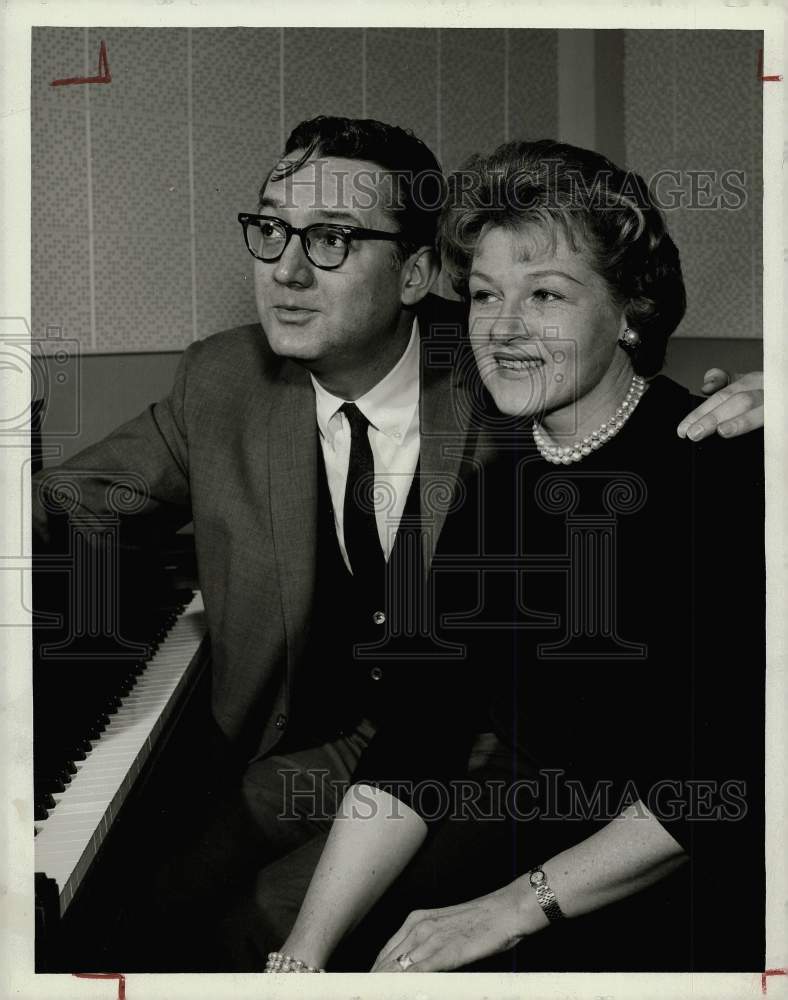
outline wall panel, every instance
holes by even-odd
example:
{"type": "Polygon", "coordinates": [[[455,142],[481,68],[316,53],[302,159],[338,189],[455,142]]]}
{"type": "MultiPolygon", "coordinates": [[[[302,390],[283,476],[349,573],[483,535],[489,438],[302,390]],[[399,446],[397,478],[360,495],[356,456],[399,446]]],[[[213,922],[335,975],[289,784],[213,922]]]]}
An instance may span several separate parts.
{"type": "MultiPolygon", "coordinates": [[[[676,337],[762,337],[762,205],[761,148],[762,85],[757,76],[757,53],[762,44],[761,32],[731,32],[627,31],[625,46],[625,134],[628,165],[651,180],[664,171],[678,171],[680,181],[660,182],[668,225],[679,247],[688,291],[688,313],[676,337]],[[731,210],[708,208],[708,195],[693,196],[691,171],[714,172],[717,178],[734,171],[743,173],[744,202],[731,210]]],[[[719,180],[709,180],[710,198],[724,194],[719,180]]]]}
{"type": "Polygon", "coordinates": [[[238,211],[256,211],[260,183],[280,150],[280,30],[275,28],[204,29],[191,32],[192,98],[193,109],[192,146],[194,185],[193,209],[195,242],[195,337],[204,337],[218,330],[257,321],[253,290],[253,261],[244,246],[241,228],[237,221],[238,211]]]}
{"type": "Polygon", "coordinates": [[[442,164],[447,171],[458,168],[469,153],[489,151],[504,140],[506,115],[505,96],[505,34],[503,30],[475,29],[441,30],[441,61],[440,86],[441,130],[440,147],[442,164]]]}
{"type": "Polygon", "coordinates": [[[191,270],[189,244],[188,132],[185,117],[168,121],[127,112],[120,130],[114,110],[106,106],[92,115],[94,257],[96,332],[95,351],[138,351],[184,348],[191,340],[191,270]]]}
{"type": "Polygon", "coordinates": [[[35,339],[45,339],[47,327],[59,327],[66,338],[79,339],[81,348],[89,350],[91,330],[89,248],[89,186],[85,171],[87,143],[86,124],[86,90],[78,87],[49,87],[51,80],[83,74],[85,67],[85,32],[72,29],[50,28],[34,33],[31,70],[31,203],[32,328],[35,339]]]}
{"type": "Polygon", "coordinates": [[[527,139],[556,138],[558,131],[558,83],[556,70],[558,57],[558,32],[553,30],[506,30],[508,50],[507,68],[508,106],[507,139],[527,139]]]}
{"type": "Polygon", "coordinates": [[[412,130],[436,152],[438,136],[438,32],[434,29],[366,29],[366,60],[365,115],[412,130]]]}
{"type": "Polygon", "coordinates": [[[322,114],[358,117],[362,115],[362,30],[358,28],[346,29],[323,28],[319,29],[284,29],[284,73],[283,118],[287,132],[300,121],[322,114]]]}

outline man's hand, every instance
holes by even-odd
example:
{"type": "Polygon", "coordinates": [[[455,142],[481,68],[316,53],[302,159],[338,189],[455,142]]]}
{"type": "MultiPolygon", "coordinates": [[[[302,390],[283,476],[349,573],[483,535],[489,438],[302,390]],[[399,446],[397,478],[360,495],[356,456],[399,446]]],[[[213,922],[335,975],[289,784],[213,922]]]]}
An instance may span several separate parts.
{"type": "Polygon", "coordinates": [[[705,373],[702,393],[711,397],[686,416],[678,426],[677,434],[697,442],[715,432],[726,438],[736,437],[763,426],[764,418],[763,400],[764,396],[762,371],[739,374],[730,375],[722,369],[714,368],[705,373]]]}
{"type": "MultiPolygon", "coordinates": [[[[488,956],[507,950],[515,945],[529,930],[522,906],[524,889],[520,879],[501,889],[466,903],[439,909],[414,911],[381,950],[371,972],[430,972],[456,969],[488,956]],[[408,967],[404,970],[397,958],[407,956],[402,962],[408,967]]],[[[536,920],[547,925],[547,919],[539,912],[536,920]]]]}

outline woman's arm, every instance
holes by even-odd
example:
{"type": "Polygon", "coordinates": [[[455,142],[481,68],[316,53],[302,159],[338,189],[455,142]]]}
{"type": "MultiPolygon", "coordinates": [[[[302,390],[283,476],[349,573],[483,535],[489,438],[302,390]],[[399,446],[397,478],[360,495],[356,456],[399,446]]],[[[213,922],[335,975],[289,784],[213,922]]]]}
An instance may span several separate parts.
{"type": "MultiPolygon", "coordinates": [[[[427,825],[416,812],[384,791],[361,784],[352,786],[344,798],[294,926],[281,950],[315,967],[324,965],[343,936],[363,918],[414,856],[426,836],[427,825]]],[[[542,865],[566,918],[577,917],[636,893],[663,878],[687,859],[681,847],[639,801],[598,832],[542,865]]],[[[411,971],[437,971],[457,968],[514,946],[520,939],[549,925],[525,874],[498,891],[460,905],[429,911],[414,911],[381,951],[373,971],[401,971],[396,957],[407,953],[412,960],[411,971]]]]}
{"type": "MultiPolygon", "coordinates": [[[[404,971],[397,958],[408,956],[407,971],[424,972],[456,969],[512,947],[525,937],[544,929],[549,924],[526,874],[499,890],[464,904],[440,909],[413,912],[382,949],[372,971],[404,971]]],[[[647,888],[680,866],[687,858],[682,848],[642,803],[636,802],[609,824],[582,842],[546,861],[542,867],[565,917],[570,918],[588,913],[647,888]]]]}
{"type": "Polygon", "coordinates": [[[323,966],[342,937],[357,924],[405,867],[421,845],[426,835],[427,825],[415,811],[387,792],[364,784],[354,784],[345,795],[308,889],[295,924],[281,951],[315,967],[323,966]]]}

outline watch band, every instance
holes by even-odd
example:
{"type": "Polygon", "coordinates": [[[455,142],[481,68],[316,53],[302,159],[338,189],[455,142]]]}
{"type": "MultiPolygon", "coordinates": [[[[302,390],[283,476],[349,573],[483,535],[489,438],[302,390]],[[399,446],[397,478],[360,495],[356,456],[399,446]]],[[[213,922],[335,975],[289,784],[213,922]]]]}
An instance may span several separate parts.
{"type": "Polygon", "coordinates": [[[535,867],[529,871],[529,881],[536,894],[540,906],[550,922],[554,922],[565,917],[555,895],[547,880],[546,874],[541,867],[535,867]]]}

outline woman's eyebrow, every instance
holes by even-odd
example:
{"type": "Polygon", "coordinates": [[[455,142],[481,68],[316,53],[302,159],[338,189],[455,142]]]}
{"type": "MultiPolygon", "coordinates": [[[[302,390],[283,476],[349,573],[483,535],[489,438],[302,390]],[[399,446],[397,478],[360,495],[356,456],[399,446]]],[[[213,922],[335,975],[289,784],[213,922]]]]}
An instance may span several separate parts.
{"type": "Polygon", "coordinates": [[[555,276],[565,278],[585,287],[585,283],[581,281],[577,278],[563,271],[555,269],[545,269],[541,270],[529,271],[527,277],[540,277],[555,276]]]}
{"type": "MultiPolygon", "coordinates": [[[[563,271],[552,269],[542,269],[544,270],[528,271],[526,277],[539,277],[556,276],[565,278],[578,284],[585,287],[585,283],[563,271]]],[[[475,278],[495,284],[496,279],[484,272],[474,269],[469,274],[469,278],[475,278]]]]}

